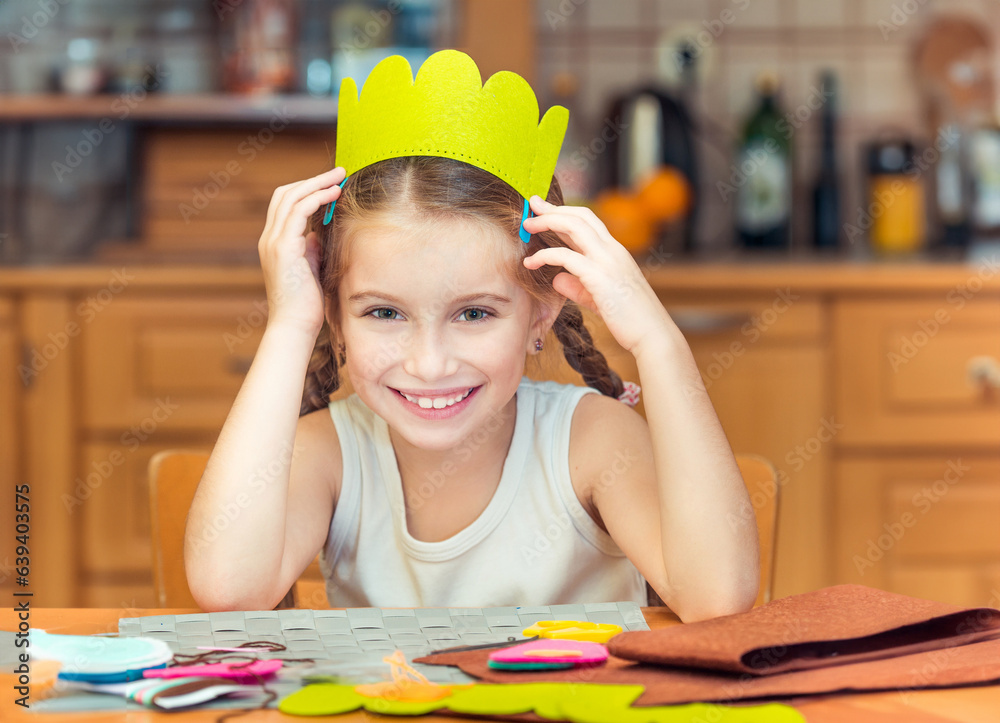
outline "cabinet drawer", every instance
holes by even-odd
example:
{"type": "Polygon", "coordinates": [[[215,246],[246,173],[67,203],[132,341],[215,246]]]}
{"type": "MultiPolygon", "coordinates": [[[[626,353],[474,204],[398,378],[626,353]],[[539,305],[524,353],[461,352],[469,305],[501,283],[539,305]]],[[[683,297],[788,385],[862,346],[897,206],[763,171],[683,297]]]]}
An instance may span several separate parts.
{"type": "Polygon", "coordinates": [[[844,301],[837,304],[834,313],[835,383],[836,407],[845,426],[839,442],[851,445],[995,445],[1000,443],[1000,391],[969,373],[974,360],[1000,361],[1000,298],[982,298],[960,305],[937,297],[900,301],[844,301]]]}
{"type": "Polygon", "coordinates": [[[688,294],[683,297],[660,293],[659,298],[677,325],[688,339],[710,337],[730,340],[746,347],[762,342],[819,339],[825,331],[823,307],[819,299],[795,292],[790,289],[775,289],[774,294],[729,298],[723,301],[713,298],[697,299],[688,294]]]}
{"type": "Polygon", "coordinates": [[[165,431],[193,430],[218,432],[222,425],[252,361],[266,324],[266,303],[263,295],[229,296],[121,298],[112,302],[84,327],[82,342],[83,379],[81,420],[88,429],[131,433],[143,442],[145,437],[165,431]]]}
{"type": "Polygon", "coordinates": [[[1000,581],[1000,538],[993,532],[1000,512],[1000,455],[949,455],[875,459],[865,457],[840,459],[835,466],[835,555],[838,583],[857,583],[901,593],[963,605],[995,605],[998,601],[991,599],[1000,581]]]}

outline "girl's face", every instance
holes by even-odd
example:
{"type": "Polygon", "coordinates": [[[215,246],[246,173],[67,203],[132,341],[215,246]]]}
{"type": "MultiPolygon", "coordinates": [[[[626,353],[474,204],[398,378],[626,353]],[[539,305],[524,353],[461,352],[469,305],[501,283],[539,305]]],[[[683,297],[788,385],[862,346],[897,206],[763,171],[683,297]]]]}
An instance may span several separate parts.
{"type": "Polygon", "coordinates": [[[467,221],[368,225],[351,239],[349,267],[339,287],[339,324],[347,356],[346,369],[357,395],[401,437],[417,448],[442,451],[454,448],[485,425],[491,430],[504,425],[496,418],[512,400],[524,371],[525,353],[534,348],[534,338],[545,336],[545,318],[533,318],[531,297],[497,265],[498,245],[513,243],[502,232],[467,221]]]}

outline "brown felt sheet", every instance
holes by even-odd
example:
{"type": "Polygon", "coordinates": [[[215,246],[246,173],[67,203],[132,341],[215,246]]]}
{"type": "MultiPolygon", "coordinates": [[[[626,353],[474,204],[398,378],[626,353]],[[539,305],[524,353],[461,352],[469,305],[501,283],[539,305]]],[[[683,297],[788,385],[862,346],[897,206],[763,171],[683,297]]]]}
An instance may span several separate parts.
{"type": "Polygon", "coordinates": [[[888,593],[861,586],[839,586],[779,600],[743,614],[651,631],[623,633],[608,643],[613,654],[606,665],[595,668],[563,671],[507,672],[488,668],[489,650],[445,653],[418,658],[416,662],[459,666],[464,672],[491,683],[559,681],[613,684],[642,684],[646,689],[638,705],[666,705],[700,701],[731,702],[842,692],[949,687],[1000,681],[1000,611],[989,608],[963,610],[952,606],[888,593]],[[653,662],[627,661],[622,654],[653,662]],[[818,644],[835,640],[835,645],[818,644]]]}
{"type": "Polygon", "coordinates": [[[1000,635],[1000,610],[989,608],[964,609],[951,605],[891,593],[859,585],[841,585],[777,600],[745,613],[652,631],[622,633],[609,641],[609,651],[617,657],[638,662],[764,675],[901,655],[988,639],[1000,635]]]}
{"type": "Polygon", "coordinates": [[[637,705],[667,705],[701,701],[722,703],[760,699],[776,699],[824,693],[873,691],[897,689],[903,691],[923,688],[950,687],[1000,681],[1000,639],[891,658],[764,676],[757,676],[665,667],[631,662],[612,657],[606,665],[588,670],[533,672],[506,672],[490,669],[487,664],[489,650],[439,654],[416,659],[420,663],[458,665],[464,672],[490,683],[569,682],[642,685],[646,688],[637,705]]]}

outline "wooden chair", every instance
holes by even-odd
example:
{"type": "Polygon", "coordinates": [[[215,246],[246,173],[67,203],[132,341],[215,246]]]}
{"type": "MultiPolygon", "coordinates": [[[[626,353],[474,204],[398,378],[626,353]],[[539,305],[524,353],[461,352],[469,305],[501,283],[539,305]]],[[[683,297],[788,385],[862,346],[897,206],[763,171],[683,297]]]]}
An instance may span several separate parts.
{"type": "MultiPolygon", "coordinates": [[[[157,601],[160,607],[198,607],[188,587],[183,559],[184,529],[189,508],[209,458],[209,452],[182,450],[165,450],[155,454],[150,460],[148,471],[151,520],[153,577],[157,601]]],[[[276,608],[296,607],[296,591],[294,586],[276,608]]]]}
{"type": "MultiPolygon", "coordinates": [[[[773,587],[773,575],[776,545],[777,515],[780,489],[777,483],[775,467],[765,458],[755,455],[737,455],[736,460],[749,494],[756,518],[759,539],[760,559],[760,585],[755,607],[770,601],[773,587]]],[[[663,606],[663,602],[647,583],[648,602],[650,606],[663,606]]]]}

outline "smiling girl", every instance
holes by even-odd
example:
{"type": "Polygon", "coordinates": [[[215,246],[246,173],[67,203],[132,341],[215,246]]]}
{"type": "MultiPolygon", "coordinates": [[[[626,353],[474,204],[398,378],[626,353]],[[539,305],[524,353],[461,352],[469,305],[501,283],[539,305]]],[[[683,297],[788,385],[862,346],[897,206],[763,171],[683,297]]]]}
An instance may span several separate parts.
{"type": "MultiPolygon", "coordinates": [[[[532,182],[547,197],[525,192],[507,134],[518,119],[490,122],[480,110],[463,120],[481,125],[473,142],[445,131],[456,103],[420,111],[438,120],[433,154],[412,153],[413,143],[396,144],[386,153],[366,153],[366,161],[276,189],[259,246],[269,304],[268,324],[250,370],[220,434],[188,517],[185,557],[191,591],[203,609],[269,608],[276,604],[318,553],[332,606],[497,606],[633,600],[645,605],[645,580],[684,621],[749,609],[758,588],[757,533],[740,473],[686,342],[629,254],[588,209],[565,206],[550,169],[538,183],[537,156],[527,164],[532,182]],[[580,305],[598,313],[619,344],[635,357],[645,398],[646,420],[620,400],[626,388],[596,349],[582,321],[580,305]],[[540,353],[546,343],[557,343],[588,387],[530,380],[524,375],[526,356],[540,353]],[[235,503],[241,512],[223,529],[213,528],[213,518],[235,503]],[[330,402],[345,373],[353,395],[330,402]]],[[[399,135],[411,132],[406,103],[414,101],[397,88],[398,113],[373,115],[368,136],[341,101],[338,159],[346,143],[378,145],[380,123],[399,135]]],[[[424,63],[414,89],[475,71],[475,91],[486,96],[471,58],[445,50],[424,63]]],[[[390,70],[375,68],[360,97],[370,105],[390,70]]],[[[496,85],[490,78],[491,98],[517,92],[496,85]]]]}

